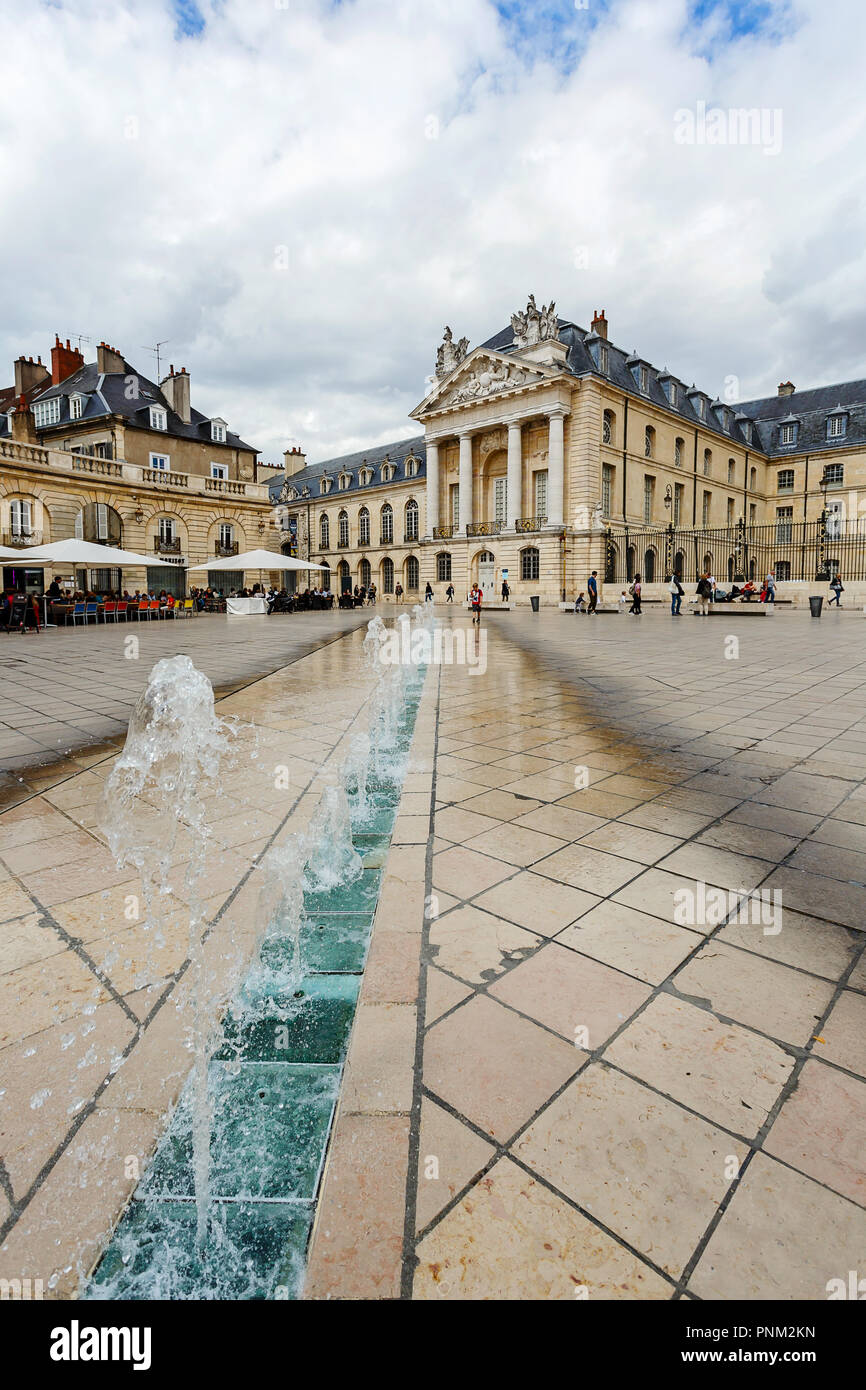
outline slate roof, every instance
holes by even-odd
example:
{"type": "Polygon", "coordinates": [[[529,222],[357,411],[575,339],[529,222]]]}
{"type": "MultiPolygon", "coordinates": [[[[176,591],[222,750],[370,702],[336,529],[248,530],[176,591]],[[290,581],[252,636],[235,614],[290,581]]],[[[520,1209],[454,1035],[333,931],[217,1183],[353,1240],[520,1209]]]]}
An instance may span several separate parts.
{"type": "MultiPolygon", "coordinates": [[[[664,370],[660,372],[645,359],[623,350],[567,320],[559,318],[559,340],[568,346],[566,369],[575,376],[596,375],[637,400],[647,400],[680,417],[686,427],[706,426],[741,447],[780,457],[866,443],[866,381],[862,380],[742,402],[720,402],[664,370]],[[848,416],[845,437],[827,437],[827,418],[840,404],[848,416]],[[795,445],[781,443],[780,424],[792,415],[799,424],[795,445]],[[592,349],[603,340],[608,347],[608,372],[600,372],[592,349]],[[649,377],[647,393],[640,391],[632,366],[646,365],[649,377]],[[661,383],[669,378],[679,385],[677,405],[672,406],[661,383]],[[696,395],[690,399],[686,392],[698,393],[706,399],[706,416],[702,420],[695,405],[696,395]],[[743,432],[747,419],[754,422],[751,439],[743,432]]],[[[513,331],[509,325],[479,346],[506,353],[520,353],[513,345],[513,331]]]]}
{"type": "MultiPolygon", "coordinates": [[[[420,483],[426,477],[426,447],[423,435],[388,444],[374,446],[358,452],[310,464],[286,480],[300,493],[306,485],[310,490],[310,499],[320,499],[324,496],[334,500],[354,493],[365,492],[376,486],[392,486],[407,481],[420,483]],[[415,476],[407,479],[404,463],[410,455],[419,460],[415,476]],[[387,461],[395,465],[395,473],[391,482],[384,482],[381,475],[382,465],[387,461]],[[319,483],[324,473],[333,479],[332,491],[327,494],[320,494],[319,483]],[[360,470],[365,465],[374,471],[371,482],[362,486],[359,481],[360,470]],[[337,481],[340,473],[351,473],[351,485],[341,493],[337,481]]],[[[272,501],[278,501],[284,478],[271,479],[268,484],[272,501]]]]}
{"type": "MultiPolygon", "coordinates": [[[[258,450],[227,428],[224,445],[212,440],[210,430],[211,418],[192,407],[190,423],[186,423],[171,409],[167,400],[158,386],[125,362],[125,372],[105,374],[99,372],[96,363],[88,363],[58,384],[34,391],[30,399],[31,404],[57,396],[61,396],[61,413],[59,423],[45,428],[51,434],[97,421],[109,415],[121,415],[129,426],[149,429],[149,405],[161,406],[167,413],[167,436],[188,439],[217,448],[231,447],[258,454],[258,450]],[[72,420],[69,397],[81,393],[86,399],[82,415],[72,420]],[[127,399],[128,376],[134,376],[138,382],[138,398],[127,399]]],[[[6,417],[0,420],[0,435],[9,435],[6,417]]]]}

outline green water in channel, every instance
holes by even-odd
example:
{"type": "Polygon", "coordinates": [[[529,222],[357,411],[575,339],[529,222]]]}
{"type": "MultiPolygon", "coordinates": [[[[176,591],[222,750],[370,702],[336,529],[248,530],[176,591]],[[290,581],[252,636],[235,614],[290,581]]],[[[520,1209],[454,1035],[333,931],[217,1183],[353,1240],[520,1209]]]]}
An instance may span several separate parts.
{"type": "MultiPolygon", "coordinates": [[[[299,950],[304,975],[288,997],[275,992],[272,1018],[243,1006],[243,986],[222,1020],[220,1042],[209,1058],[209,1088],[213,1111],[208,1241],[199,1247],[192,1159],[192,1076],[187,1083],[150,1166],[123,1215],[82,1297],[90,1300],[189,1299],[253,1300],[298,1298],[302,1288],[309,1238],[382,877],[382,867],[396,817],[423,679],[422,672],[410,682],[399,722],[393,777],[381,778],[368,769],[367,794],[373,809],[358,823],[352,807],[352,843],[366,864],[360,877],[352,883],[305,895],[299,950]]],[[[252,969],[272,971],[275,979],[290,977],[295,944],[287,937],[268,934],[252,969]]]]}

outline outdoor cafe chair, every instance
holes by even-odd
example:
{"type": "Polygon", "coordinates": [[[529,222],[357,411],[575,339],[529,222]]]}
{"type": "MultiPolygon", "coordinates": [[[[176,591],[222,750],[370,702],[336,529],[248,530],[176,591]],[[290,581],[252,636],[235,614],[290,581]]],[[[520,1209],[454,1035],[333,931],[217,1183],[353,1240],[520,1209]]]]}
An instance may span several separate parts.
{"type": "Polygon", "coordinates": [[[116,612],[117,606],[116,601],[106,601],[103,606],[102,614],[104,622],[107,622],[110,617],[112,621],[116,621],[116,612]]]}
{"type": "Polygon", "coordinates": [[[148,610],[148,615],[150,619],[158,619],[159,617],[160,604],[158,598],[150,601],[147,606],[148,610]]]}
{"type": "Polygon", "coordinates": [[[84,617],[85,625],[92,616],[95,623],[98,624],[99,604],[95,602],[86,602],[84,617]]]}
{"type": "Polygon", "coordinates": [[[72,619],[73,627],[79,619],[83,624],[86,620],[86,606],[83,601],[74,603],[72,614],[72,619]]]}

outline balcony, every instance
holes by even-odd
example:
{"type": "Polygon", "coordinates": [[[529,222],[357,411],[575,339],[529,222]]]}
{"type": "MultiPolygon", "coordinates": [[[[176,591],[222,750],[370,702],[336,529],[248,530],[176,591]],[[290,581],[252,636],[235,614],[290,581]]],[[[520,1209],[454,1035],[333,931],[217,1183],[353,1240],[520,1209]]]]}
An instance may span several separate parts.
{"type": "Polygon", "coordinates": [[[205,478],[205,491],[223,493],[234,495],[245,495],[246,491],[246,484],[242,482],[228,479],[210,478],[205,478]]]}
{"type": "Polygon", "coordinates": [[[466,530],[467,537],[473,537],[494,536],[500,534],[501,530],[501,523],[497,521],[488,521],[486,522],[476,522],[468,524],[466,530]]]}
{"type": "Polygon", "coordinates": [[[42,544],[42,531],[30,530],[28,531],[8,531],[3,533],[3,545],[15,548],[23,548],[42,544]]]}
{"type": "Polygon", "coordinates": [[[160,486],[169,487],[188,488],[189,475],[160,469],[142,468],[142,481],[160,486]]]}
{"type": "Polygon", "coordinates": [[[534,517],[518,518],[515,522],[515,531],[519,534],[541,531],[548,521],[546,516],[534,517]]]}
{"type": "Polygon", "coordinates": [[[403,542],[405,544],[416,544],[419,538],[417,532],[413,533],[407,533],[404,533],[403,542]]]}
{"type": "Polygon", "coordinates": [[[393,533],[389,534],[381,533],[379,542],[380,546],[389,545],[393,544],[393,533]]]}
{"type": "Polygon", "coordinates": [[[153,539],[154,554],[177,555],[181,555],[181,544],[179,536],[170,539],[155,535],[153,539]]]}
{"type": "Polygon", "coordinates": [[[218,558],[226,558],[234,556],[239,553],[239,546],[238,542],[225,543],[216,542],[214,546],[214,555],[218,558]]]}
{"type": "Polygon", "coordinates": [[[435,526],[432,533],[434,540],[446,540],[450,539],[454,536],[456,528],[452,525],[447,525],[443,526],[435,526]]]}
{"type": "Polygon", "coordinates": [[[346,549],[350,547],[350,542],[348,537],[344,539],[342,538],[338,539],[337,546],[338,549],[346,549]]]}

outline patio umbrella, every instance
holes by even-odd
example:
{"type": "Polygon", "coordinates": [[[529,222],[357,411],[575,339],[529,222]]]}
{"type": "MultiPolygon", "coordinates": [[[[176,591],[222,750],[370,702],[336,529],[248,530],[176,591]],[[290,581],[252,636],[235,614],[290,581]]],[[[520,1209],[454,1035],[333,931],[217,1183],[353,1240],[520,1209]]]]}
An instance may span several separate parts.
{"type": "Polygon", "coordinates": [[[255,549],[222,559],[206,562],[188,567],[193,570],[223,571],[242,570],[323,570],[325,566],[298,560],[280,553],[262,549],[255,549]]]}
{"type": "Polygon", "coordinates": [[[86,568],[116,568],[150,566],[173,568],[170,562],[118,548],[74,538],[69,538],[48,544],[22,548],[16,552],[19,563],[60,565],[64,564],[86,568]]]}

